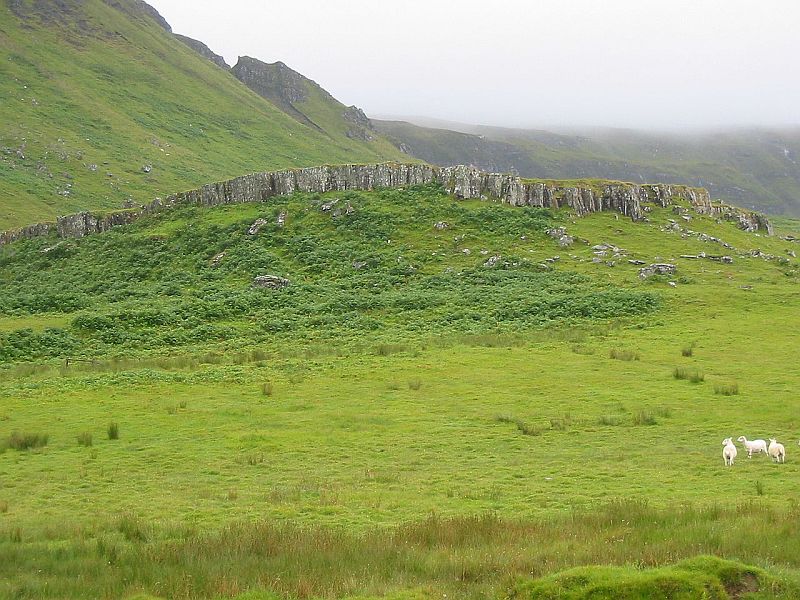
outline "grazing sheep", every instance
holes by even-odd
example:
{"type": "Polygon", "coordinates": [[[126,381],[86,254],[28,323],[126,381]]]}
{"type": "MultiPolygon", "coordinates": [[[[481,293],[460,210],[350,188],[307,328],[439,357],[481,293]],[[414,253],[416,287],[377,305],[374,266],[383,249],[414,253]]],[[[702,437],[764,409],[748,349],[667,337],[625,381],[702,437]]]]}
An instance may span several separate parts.
{"type": "Polygon", "coordinates": [[[748,458],[751,458],[754,452],[758,453],[763,452],[766,454],[768,453],[768,449],[767,444],[764,440],[760,439],[748,441],[745,436],[740,436],[737,441],[742,442],[744,446],[748,453],[748,458]]]}
{"type": "Polygon", "coordinates": [[[735,446],[732,441],[732,438],[725,438],[722,442],[723,446],[724,446],[722,455],[726,466],[733,466],[735,457],[737,456],[737,450],[735,446]]]}
{"type": "Polygon", "coordinates": [[[785,463],[785,449],[783,444],[779,443],[774,438],[770,438],[770,443],[768,449],[768,453],[773,460],[780,463],[785,463]]]}

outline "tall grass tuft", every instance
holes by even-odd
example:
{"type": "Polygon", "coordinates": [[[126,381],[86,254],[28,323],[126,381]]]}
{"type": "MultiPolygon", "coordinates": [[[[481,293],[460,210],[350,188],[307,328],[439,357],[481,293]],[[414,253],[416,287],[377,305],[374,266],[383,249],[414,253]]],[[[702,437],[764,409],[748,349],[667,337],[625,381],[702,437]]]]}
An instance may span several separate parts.
{"type": "Polygon", "coordinates": [[[653,414],[646,410],[642,409],[637,412],[633,417],[633,424],[637,426],[651,426],[657,424],[657,419],[653,414]]]}
{"type": "Polygon", "coordinates": [[[498,422],[503,423],[514,424],[520,433],[529,436],[537,436],[541,434],[541,429],[525,422],[521,419],[508,415],[499,415],[494,419],[498,422]]]}
{"type": "Polygon", "coordinates": [[[640,360],[640,355],[636,352],[628,350],[622,349],[611,349],[608,356],[612,359],[623,361],[636,361],[640,360]]]}
{"type": "Polygon", "coordinates": [[[764,494],[764,488],[763,483],[759,480],[758,479],[755,483],[756,492],[758,496],[763,496],[764,494]]]}
{"type": "Polygon", "coordinates": [[[420,379],[413,379],[408,382],[408,385],[409,389],[414,390],[418,390],[422,387],[422,383],[420,379]]]}
{"type": "Polygon", "coordinates": [[[109,440],[119,440],[119,425],[115,422],[111,422],[108,426],[107,431],[107,435],[109,440]]]}
{"type": "Polygon", "coordinates": [[[714,393],[718,395],[729,396],[739,395],[739,387],[737,382],[732,384],[716,384],[714,387],[714,393]]]}
{"type": "Polygon", "coordinates": [[[622,424],[622,420],[619,417],[607,415],[602,415],[598,420],[598,424],[605,426],[618,426],[622,424]]]}
{"type": "Polygon", "coordinates": [[[50,437],[46,434],[38,434],[28,433],[22,434],[18,432],[13,432],[6,441],[6,447],[19,451],[42,447],[47,445],[50,437]]]}
{"type": "Polygon", "coordinates": [[[273,395],[273,384],[270,382],[264,382],[261,387],[262,395],[270,397],[273,395]]]}
{"type": "Polygon", "coordinates": [[[81,432],[77,437],[77,442],[79,446],[87,447],[91,447],[93,444],[93,440],[91,432],[81,432]]]}
{"type": "Polygon", "coordinates": [[[684,357],[692,357],[693,355],[693,347],[691,346],[684,346],[681,351],[681,355],[684,357]]]}
{"type": "Polygon", "coordinates": [[[676,367],[673,371],[673,378],[680,380],[687,380],[693,383],[702,383],[705,379],[704,375],[702,372],[695,370],[691,370],[684,367],[676,367]]]}

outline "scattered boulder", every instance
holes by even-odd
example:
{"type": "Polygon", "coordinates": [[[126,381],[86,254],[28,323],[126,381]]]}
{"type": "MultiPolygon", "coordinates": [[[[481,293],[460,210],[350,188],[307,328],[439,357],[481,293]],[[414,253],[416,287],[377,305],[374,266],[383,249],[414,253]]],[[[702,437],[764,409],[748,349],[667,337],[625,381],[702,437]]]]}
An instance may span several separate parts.
{"type": "Polygon", "coordinates": [[[654,275],[674,275],[676,272],[676,267],[674,264],[664,263],[654,263],[639,270],[639,277],[642,279],[646,279],[654,275]]]}
{"type": "Polygon", "coordinates": [[[355,270],[359,270],[366,266],[368,264],[364,261],[352,261],[352,266],[355,270]]]}
{"type": "Polygon", "coordinates": [[[226,254],[225,250],[215,255],[210,261],[210,265],[215,268],[220,266],[221,263],[226,254]]]}
{"type": "Polygon", "coordinates": [[[559,227],[555,228],[547,229],[546,233],[551,237],[558,242],[560,247],[565,248],[571,246],[574,242],[574,238],[566,233],[566,227],[559,227]]]}
{"type": "Polygon", "coordinates": [[[287,216],[287,211],[283,210],[278,214],[277,218],[276,223],[278,227],[283,227],[285,224],[287,216]]]}
{"type": "Polygon", "coordinates": [[[449,228],[450,227],[449,223],[448,223],[444,221],[439,221],[434,224],[434,229],[439,230],[445,230],[449,228]]]}
{"type": "Polygon", "coordinates": [[[640,260],[636,259],[630,259],[629,258],[628,263],[635,265],[642,265],[646,264],[645,261],[640,260]]]}
{"type": "Polygon", "coordinates": [[[470,255],[471,254],[471,250],[468,248],[464,248],[462,251],[462,253],[466,255],[470,255]]]}
{"type": "Polygon", "coordinates": [[[483,266],[487,268],[491,268],[496,266],[499,262],[501,260],[501,256],[499,255],[493,255],[485,262],[483,266]]]}
{"type": "Polygon", "coordinates": [[[263,218],[259,218],[249,227],[248,232],[249,235],[255,235],[259,232],[261,228],[265,226],[269,222],[263,218]]]}
{"type": "Polygon", "coordinates": [[[290,281],[287,279],[274,275],[261,275],[254,278],[252,286],[257,288],[272,289],[281,289],[289,285],[290,281]]]}
{"type": "Polygon", "coordinates": [[[336,198],[328,202],[321,205],[321,210],[324,212],[328,212],[332,210],[337,203],[338,205],[339,200],[340,199],[336,198]]]}
{"type": "Polygon", "coordinates": [[[152,165],[148,164],[142,167],[142,171],[147,174],[148,172],[149,174],[152,170],[152,165]]]}

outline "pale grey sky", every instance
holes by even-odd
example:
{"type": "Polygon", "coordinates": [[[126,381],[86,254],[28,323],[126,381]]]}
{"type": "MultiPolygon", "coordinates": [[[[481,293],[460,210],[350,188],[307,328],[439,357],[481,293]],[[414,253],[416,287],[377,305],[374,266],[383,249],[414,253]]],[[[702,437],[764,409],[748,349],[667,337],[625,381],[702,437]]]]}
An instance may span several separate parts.
{"type": "Polygon", "coordinates": [[[202,40],[233,65],[239,55],[249,55],[267,62],[282,61],[314,80],[344,103],[360,105],[369,115],[420,115],[463,122],[510,126],[588,125],[645,128],[668,128],[800,124],[800,1],[791,0],[495,0],[491,2],[428,0],[225,0],[150,0],[177,32],[202,40]]]}

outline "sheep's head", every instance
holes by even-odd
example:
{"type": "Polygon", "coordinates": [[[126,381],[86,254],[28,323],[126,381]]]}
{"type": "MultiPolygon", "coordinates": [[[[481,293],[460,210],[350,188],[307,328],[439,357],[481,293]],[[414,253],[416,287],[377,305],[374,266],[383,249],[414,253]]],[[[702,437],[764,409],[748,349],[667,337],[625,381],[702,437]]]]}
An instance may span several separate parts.
{"type": "Polygon", "coordinates": [[[725,438],[724,440],[723,438],[722,445],[724,446],[729,444],[730,442],[731,444],[731,438],[725,438]]]}
{"type": "Polygon", "coordinates": [[[743,443],[747,441],[746,440],[745,436],[741,436],[736,440],[743,443]]]}
{"type": "Polygon", "coordinates": [[[777,443],[777,440],[774,438],[769,438],[770,443],[773,444],[777,443]]]}

